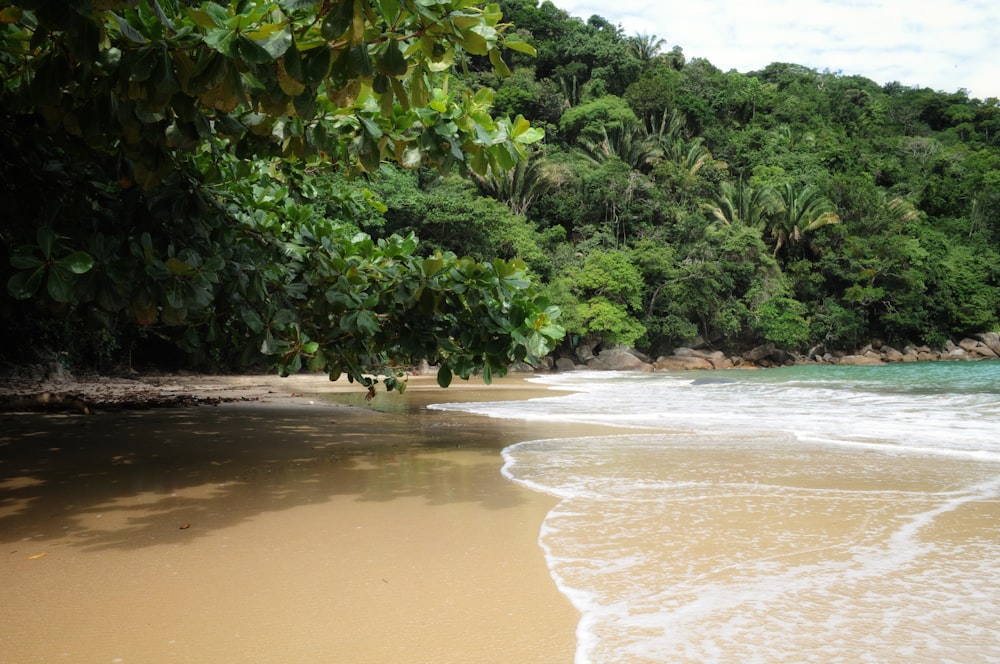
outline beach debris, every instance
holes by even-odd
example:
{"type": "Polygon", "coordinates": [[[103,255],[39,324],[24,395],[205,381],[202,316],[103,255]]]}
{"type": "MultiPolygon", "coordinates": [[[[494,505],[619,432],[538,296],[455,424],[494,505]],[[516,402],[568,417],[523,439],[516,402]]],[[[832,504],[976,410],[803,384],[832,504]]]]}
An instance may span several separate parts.
{"type": "Polygon", "coordinates": [[[36,560],[44,557],[48,555],[47,551],[40,553],[29,556],[27,556],[26,560],[36,560]]]}
{"type": "Polygon", "coordinates": [[[190,527],[190,523],[185,522],[179,526],[179,529],[183,530],[191,528],[190,527]]]}

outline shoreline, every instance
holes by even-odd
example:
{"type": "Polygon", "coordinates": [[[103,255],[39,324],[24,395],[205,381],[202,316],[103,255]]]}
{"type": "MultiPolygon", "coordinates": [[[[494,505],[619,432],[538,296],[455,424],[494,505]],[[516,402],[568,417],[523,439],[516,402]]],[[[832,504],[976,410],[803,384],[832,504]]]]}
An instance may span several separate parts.
{"type": "Polygon", "coordinates": [[[573,434],[579,427],[548,427],[424,409],[434,400],[527,398],[552,393],[516,375],[490,385],[460,381],[442,391],[431,377],[414,377],[403,396],[379,392],[374,408],[326,403],[326,399],[360,391],[357,386],[316,377],[169,377],[158,389],[216,395],[233,388],[256,400],[211,407],[103,411],[91,414],[3,414],[4,432],[0,437],[0,579],[6,590],[0,613],[0,649],[18,661],[159,661],[544,662],[573,661],[578,613],[554,585],[538,542],[539,527],[555,500],[502,477],[502,447],[532,437],[573,434]]]}

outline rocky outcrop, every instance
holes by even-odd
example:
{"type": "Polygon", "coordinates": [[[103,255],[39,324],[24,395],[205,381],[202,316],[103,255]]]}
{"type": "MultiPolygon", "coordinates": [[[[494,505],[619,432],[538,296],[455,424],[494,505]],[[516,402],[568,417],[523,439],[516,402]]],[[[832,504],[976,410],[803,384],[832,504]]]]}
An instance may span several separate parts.
{"type": "Polygon", "coordinates": [[[655,361],[633,349],[622,347],[600,349],[599,339],[587,339],[582,355],[591,358],[584,362],[580,362],[581,354],[579,347],[574,358],[561,357],[554,362],[555,371],[569,371],[581,368],[618,371],[671,371],[714,370],[737,368],[761,368],[802,364],[832,364],[848,366],[873,366],[904,362],[1000,360],[1000,334],[991,332],[963,339],[957,343],[950,341],[943,348],[934,350],[927,346],[906,346],[900,350],[877,339],[853,353],[837,352],[826,352],[820,347],[811,348],[804,356],[777,347],[772,343],[763,344],[740,355],[728,356],[722,352],[684,346],[676,348],[670,355],[659,356],[655,361]]]}
{"type": "Polygon", "coordinates": [[[662,371],[706,370],[710,370],[715,369],[712,363],[706,359],[697,357],[672,355],[674,356],[660,356],[653,364],[653,368],[662,371]]]}
{"type": "Polygon", "coordinates": [[[602,351],[598,356],[586,363],[587,368],[595,370],[652,372],[653,366],[627,349],[619,348],[613,348],[602,351]]]}
{"type": "Polygon", "coordinates": [[[660,356],[653,364],[655,368],[662,370],[688,370],[711,369],[726,369],[733,368],[735,362],[720,351],[708,351],[686,347],[681,347],[674,350],[673,356],[660,356]],[[678,367],[667,369],[667,366],[678,367]]]}
{"type": "Polygon", "coordinates": [[[886,364],[879,357],[868,355],[848,355],[841,358],[837,363],[838,364],[846,366],[872,366],[886,364]]]}

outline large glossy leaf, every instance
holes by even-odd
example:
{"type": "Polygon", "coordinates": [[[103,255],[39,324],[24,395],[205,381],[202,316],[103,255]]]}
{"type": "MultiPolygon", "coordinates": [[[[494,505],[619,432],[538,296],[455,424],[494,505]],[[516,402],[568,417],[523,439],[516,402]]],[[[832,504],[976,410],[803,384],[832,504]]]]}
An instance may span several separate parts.
{"type": "Polygon", "coordinates": [[[76,251],[56,261],[55,265],[60,267],[74,274],[83,274],[91,270],[94,264],[94,260],[91,255],[83,251],[76,251]]]}
{"type": "Polygon", "coordinates": [[[40,268],[29,271],[16,272],[8,281],[7,286],[7,292],[16,299],[21,300],[25,300],[30,298],[35,295],[44,280],[45,272],[44,268],[40,268]]]}

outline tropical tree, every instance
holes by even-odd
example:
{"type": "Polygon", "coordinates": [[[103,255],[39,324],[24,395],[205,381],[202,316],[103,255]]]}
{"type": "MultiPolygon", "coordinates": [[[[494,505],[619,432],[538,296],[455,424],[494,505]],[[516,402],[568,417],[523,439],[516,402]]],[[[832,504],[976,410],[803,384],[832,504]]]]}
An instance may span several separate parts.
{"type": "Polygon", "coordinates": [[[648,172],[663,155],[662,150],[655,139],[648,137],[639,125],[627,124],[621,126],[601,127],[601,137],[597,140],[582,136],[579,141],[579,149],[589,159],[596,163],[600,163],[612,158],[616,158],[627,164],[634,170],[648,172]]]}
{"type": "Polygon", "coordinates": [[[4,190],[3,203],[19,213],[2,237],[11,265],[4,272],[8,293],[31,317],[78,317],[131,326],[173,340],[191,354],[232,347],[260,349],[286,374],[302,367],[348,375],[374,389],[370,372],[387,372],[387,386],[400,387],[393,364],[426,358],[440,363],[439,383],[481,369],[487,378],[515,359],[534,360],[562,334],[545,302],[537,299],[519,261],[478,262],[445,253],[423,257],[413,236],[375,239],[357,234],[348,220],[362,207],[375,205],[357,185],[332,202],[321,197],[310,176],[325,169],[347,174],[376,170],[383,161],[484,172],[512,167],[542,135],[524,120],[490,117],[491,90],[455,92],[445,74],[464,53],[487,57],[497,70],[506,74],[501,49],[533,50],[506,30],[497,6],[454,0],[432,3],[243,0],[227,5],[169,0],[47,1],[21,0],[0,8],[0,131],[3,171],[15,178],[4,190]]]}
{"type": "Polygon", "coordinates": [[[666,40],[653,35],[642,33],[638,33],[628,39],[627,44],[627,49],[629,53],[642,62],[648,62],[654,59],[666,44],[666,40]]]}
{"type": "Polygon", "coordinates": [[[778,256],[785,247],[799,245],[807,234],[830,224],[840,223],[840,218],[835,211],[831,202],[816,188],[810,185],[799,188],[789,182],[777,191],[781,205],[780,209],[768,217],[766,231],[768,235],[774,242],[773,256],[778,256]]]}
{"type": "Polygon", "coordinates": [[[713,205],[708,206],[714,218],[721,223],[727,226],[742,224],[755,228],[763,227],[768,216],[780,210],[780,202],[777,198],[773,189],[765,186],[753,187],[741,179],[735,184],[729,181],[722,181],[717,199],[713,205]]]}
{"type": "Polygon", "coordinates": [[[527,161],[520,161],[512,168],[499,172],[491,168],[483,174],[473,174],[473,178],[482,193],[507,205],[513,214],[524,215],[533,202],[540,196],[560,185],[567,177],[566,169],[561,165],[549,161],[539,154],[527,161]]]}

